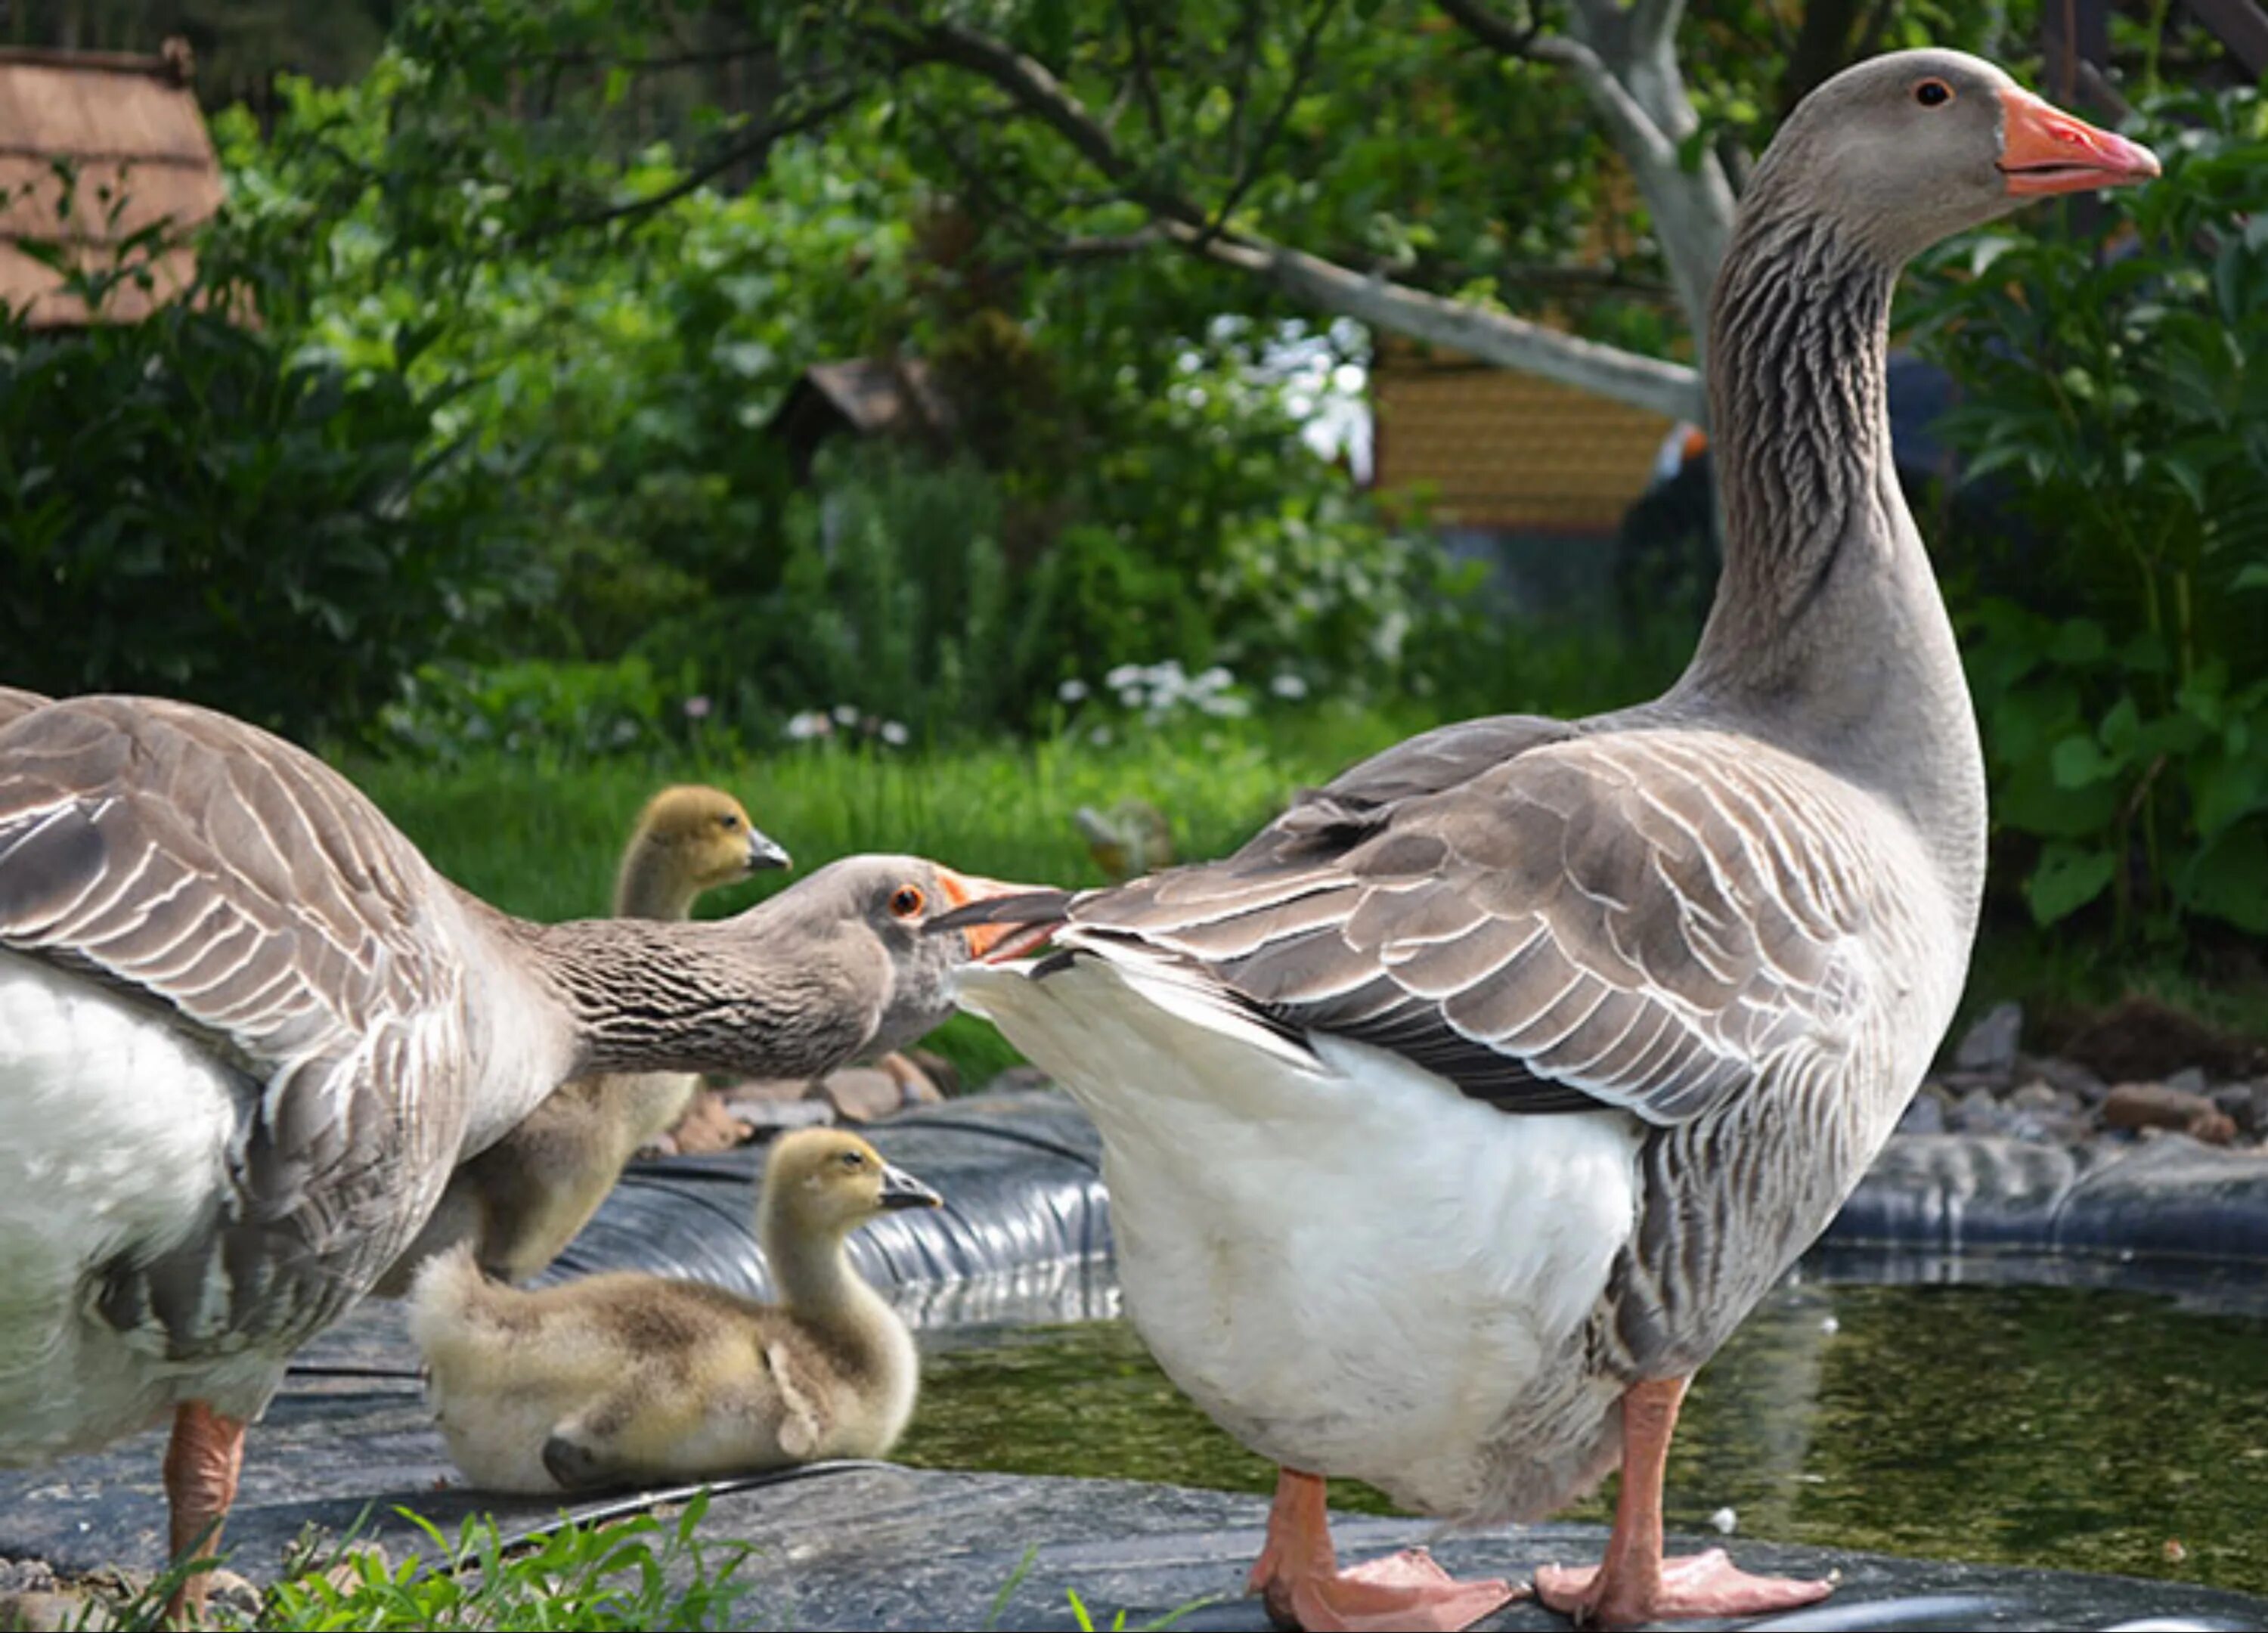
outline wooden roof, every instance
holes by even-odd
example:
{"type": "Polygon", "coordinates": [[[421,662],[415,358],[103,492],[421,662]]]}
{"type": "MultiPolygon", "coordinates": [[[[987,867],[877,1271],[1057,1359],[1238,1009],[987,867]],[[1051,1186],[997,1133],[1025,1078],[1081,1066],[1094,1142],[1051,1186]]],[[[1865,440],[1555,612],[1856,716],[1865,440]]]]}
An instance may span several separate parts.
{"type": "Polygon", "coordinates": [[[1492,368],[1462,357],[1429,351],[1389,339],[1372,371],[1370,388],[1374,413],[1374,487],[1425,493],[1439,524],[1492,531],[1609,534],[1650,482],[1653,463],[1674,423],[1663,416],[1528,374],[1492,368]]]}
{"type": "Polygon", "coordinates": [[[11,311],[26,309],[34,327],[136,320],[188,285],[195,275],[194,256],[185,243],[172,243],[147,260],[154,287],[145,291],[130,279],[117,285],[97,313],[63,290],[61,275],[15,246],[26,240],[57,246],[85,269],[116,266],[121,241],[158,222],[166,222],[166,239],[180,239],[217,210],[224,195],[221,171],[191,85],[192,63],[185,43],[170,40],[160,56],[0,48],[0,302],[11,311]],[[57,165],[76,170],[76,188],[67,188],[57,165]]]}

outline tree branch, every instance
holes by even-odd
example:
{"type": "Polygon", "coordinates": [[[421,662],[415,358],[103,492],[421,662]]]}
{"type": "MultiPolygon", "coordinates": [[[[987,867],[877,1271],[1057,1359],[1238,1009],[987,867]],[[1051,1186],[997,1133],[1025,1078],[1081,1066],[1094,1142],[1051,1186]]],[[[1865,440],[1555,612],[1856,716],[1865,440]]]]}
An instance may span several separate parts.
{"type": "Polygon", "coordinates": [[[1676,417],[1698,421],[1705,415],[1700,378],[1691,368],[1590,342],[1546,327],[1359,272],[1258,237],[1217,231],[1193,204],[1150,183],[1079,99],[1046,67],[1004,43],[951,24],[908,24],[903,26],[907,60],[942,62],[983,77],[1069,141],[1095,169],[1151,211],[1161,233],[1190,253],[1264,279],[1299,300],[1377,327],[1676,417]]]}
{"type": "Polygon", "coordinates": [[[560,234],[646,217],[686,197],[740,162],[762,159],[779,140],[822,124],[860,100],[865,89],[853,88],[825,99],[792,116],[766,122],[749,135],[715,151],[675,182],[656,193],[549,224],[522,237],[520,243],[534,243],[560,234]]]}
{"type": "Polygon", "coordinates": [[[1297,299],[1405,336],[1469,355],[1498,366],[1528,372],[1678,419],[1700,423],[1706,417],[1701,378],[1690,367],[1585,341],[1555,329],[1383,279],[1369,277],[1294,249],[1256,240],[1219,238],[1199,246],[1194,231],[1167,223],[1167,234],[1214,261],[1262,276],[1297,299]]]}
{"type": "Polygon", "coordinates": [[[1296,49],[1289,79],[1282,97],[1263,126],[1236,178],[1210,217],[1209,235],[1221,230],[1259,176],[1267,156],[1282,132],[1313,70],[1322,27],[1337,7],[1340,0],[1319,0],[1296,49]]]}
{"type": "Polygon", "coordinates": [[[1437,0],[1442,11],[1468,33],[1501,55],[1527,59],[1540,33],[1540,24],[1531,12],[1529,25],[1524,31],[1511,25],[1478,0],[1437,0]]]}

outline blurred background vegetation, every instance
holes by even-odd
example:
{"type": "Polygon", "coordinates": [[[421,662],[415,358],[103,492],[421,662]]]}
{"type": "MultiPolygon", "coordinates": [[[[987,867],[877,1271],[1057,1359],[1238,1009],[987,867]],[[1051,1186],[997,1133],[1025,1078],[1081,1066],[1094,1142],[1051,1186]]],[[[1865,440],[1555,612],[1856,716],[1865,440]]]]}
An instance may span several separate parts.
{"type": "MultiPolygon", "coordinates": [[[[1189,0],[1159,15],[1098,0],[11,0],[0,42],[142,52],[187,37],[230,194],[200,244],[204,294],[132,325],[0,329],[0,683],[162,691],[211,702],[337,754],[453,874],[523,911],[595,911],[621,828],[654,778],[705,774],[735,787],[805,864],[850,849],[917,849],[1000,875],[1094,879],[1070,812],[1137,793],[1164,811],[1185,858],[1225,850],[1292,791],[1411,729],[1475,711],[1584,712],[1650,695],[1690,649],[1714,561],[1706,501],[1644,500],[1580,592],[1526,595],[1485,553],[1446,548],[1420,491],[1380,492],[1344,439],[1383,336],[1222,249],[1278,243],[1483,311],[1519,310],[1631,355],[1692,360],[1661,238],[1555,44],[1581,40],[1581,5],[1422,0],[1189,0]],[[1035,113],[1049,85],[1094,116],[1100,139],[1035,113]]],[[[2242,64],[2176,0],[2107,7],[2108,93],[2168,161],[2161,183],[2018,218],[1949,246],[1909,281],[1898,326],[1958,405],[1931,429],[1951,454],[1913,493],[1962,632],[1994,782],[1995,880],[1975,995],[2070,1007],[2146,989],[2268,1032],[2268,116],[2242,64]]],[[[1694,0],[1675,38],[1696,122],[1682,151],[1737,181],[1794,99],[1855,57],[1906,43],[1961,44],[2045,85],[2039,0],[1694,0]]]]}

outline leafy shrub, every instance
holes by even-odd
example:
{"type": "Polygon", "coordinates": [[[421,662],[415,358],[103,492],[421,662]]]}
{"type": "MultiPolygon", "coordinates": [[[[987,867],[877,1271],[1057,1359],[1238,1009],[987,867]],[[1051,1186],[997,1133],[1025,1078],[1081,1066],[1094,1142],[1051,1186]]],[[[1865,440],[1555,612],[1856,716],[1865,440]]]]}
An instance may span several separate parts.
{"type": "Polygon", "coordinates": [[[269,333],[178,304],[139,323],[42,333],[0,321],[0,649],[8,680],[41,689],[151,691],[187,695],[302,737],[357,725],[390,694],[395,675],[456,643],[509,594],[508,533],[486,483],[439,480],[455,450],[432,445],[433,404],[394,372],[352,376],[329,361],[291,357],[269,333]]]}
{"type": "Polygon", "coordinates": [[[1952,251],[1926,320],[1929,345],[1958,378],[1969,400],[1945,428],[1967,455],[1966,479],[2001,481],[2034,532],[1981,563],[1977,594],[1964,610],[1970,675],[1984,724],[1998,830],[2023,853],[2025,896],[2036,920],[2051,923],[2106,899],[2121,932],[2169,930],[2198,915],[2268,932],[2268,120],[2250,92],[2161,104],[2146,136],[2166,159],[2162,180],[2106,196],[2091,237],[2046,226],[1999,232],[1952,251]]]}
{"type": "Polygon", "coordinates": [[[584,761],[621,754],[652,754],[699,736],[713,711],[688,665],[667,684],[644,658],[635,656],[606,663],[529,660],[482,666],[461,664],[423,666],[402,682],[401,697],[380,710],[375,746],[432,764],[455,766],[491,753],[539,757],[549,763],[584,761]]]}

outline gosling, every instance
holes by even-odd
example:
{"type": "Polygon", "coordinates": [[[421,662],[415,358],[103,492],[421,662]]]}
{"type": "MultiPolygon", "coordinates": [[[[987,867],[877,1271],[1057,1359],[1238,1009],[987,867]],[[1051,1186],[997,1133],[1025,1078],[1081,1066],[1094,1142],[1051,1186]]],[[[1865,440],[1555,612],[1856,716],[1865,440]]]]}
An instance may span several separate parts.
{"type": "Polygon", "coordinates": [[[757,1210],[757,1230],[781,1302],[763,1305],[711,1285],[629,1272],[601,1275],[536,1291],[514,1290],[486,1280],[464,1244],[421,1267],[409,1297],[409,1326],[430,1367],[430,1397],[453,1460],[477,1487],[502,1492],[550,1493],[620,1484],[696,1480],[838,1457],[884,1456],[910,1421],[918,1387],[917,1350],[902,1320],[852,1268],[844,1246],[850,1232],[887,1210],[940,1205],[935,1191],[884,1161],[867,1142],[842,1129],[809,1129],[781,1136],[767,1161],[757,1210]]]}
{"type": "MultiPolygon", "coordinates": [[[[571,1081],[555,1092],[507,1136],[457,1168],[428,1224],[373,1289],[378,1297],[401,1298],[420,1264],[460,1242],[469,1242],[481,1269],[507,1282],[526,1282],[547,1268],[586,1225],[639,1148],[678,1122],[701,1089],[696,1073],[657,1072],[600,1075],[571,1081]]],[[[787,852],[755,827],[740,801],[713,787],[682,785],[665,789],[648,802],[637,820],[617,873],[614,908],[615,916],[682,922],[702,894],[763,870],[791,865],[787,852]]]]}

